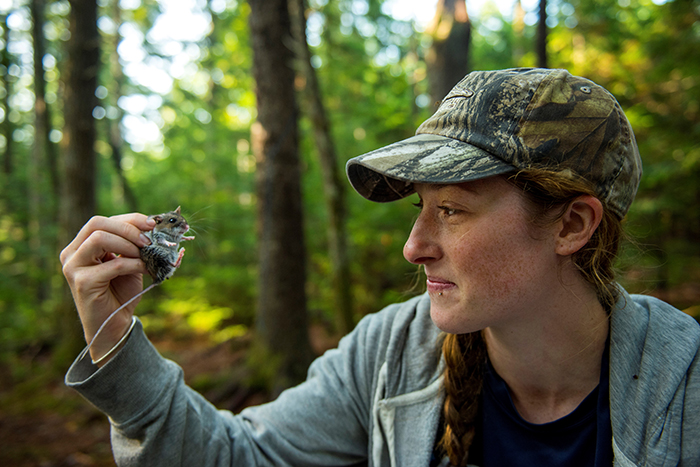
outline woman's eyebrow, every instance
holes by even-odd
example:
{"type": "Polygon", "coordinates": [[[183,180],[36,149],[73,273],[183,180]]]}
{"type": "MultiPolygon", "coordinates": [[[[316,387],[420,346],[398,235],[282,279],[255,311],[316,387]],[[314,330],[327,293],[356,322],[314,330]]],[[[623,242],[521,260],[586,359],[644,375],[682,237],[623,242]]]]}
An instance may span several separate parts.
{"type": "Polygon", "coordinates": [[[443,184],[435,184],[431,183],[415,184],[415,190],[419,197],[422,197],[421,192],[423,195],[432,194],[438,196],[461,195],[467,194],[469,196],[478,196],[482,194],[481,190],[477,187],[478,183],[472,182],[461,182],[463,183],[443,184]]]}
{"type": "Polygon", "coordinates": [[[436,191],[443,192],[450,192],[455,191],[459,193],[467,192],[467,193],[475,195],[480,195],[481,193],[474,182],[462,182],[462,183],[446,185],[436,185],[436,191]]]}

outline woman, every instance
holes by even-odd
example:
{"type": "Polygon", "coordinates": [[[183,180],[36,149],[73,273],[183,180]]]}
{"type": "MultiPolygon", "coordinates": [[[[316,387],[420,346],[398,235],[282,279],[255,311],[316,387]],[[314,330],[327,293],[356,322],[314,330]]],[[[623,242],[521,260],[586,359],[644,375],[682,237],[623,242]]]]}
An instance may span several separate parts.
{"type": "MultiPolygon", "coordinates": [[[[65,380],[110,417],[114,453],[119,465],[368,465],[377,466],[480,465],[589,465],[700,465],[700,374],[700,328],[694,320],[652,297],[630,296],[615,284],[612,269],[623,218],[635,196],[642,165],[630,126],[615,99],[600,86],[561,70],[517,69],[470,74],[454,88],[434,115],[420,126],[416,136],[351,160],[346,168],[353,187],[368,199],[384,203],[418,192],[420,212],[403,252],[407,260],[425,268],[428,293],[364,318],[353,332],[310,366],[308,381],[283,393],[275,402],[243,411],[240,415],[218,411],[183,383],[180,368],[159,356],[138,324],[131,330],[133,307],[105,330],[91,350],[93,360],[108,354],[99,368],[87,359],[74,362],[65,380]]],[[[92,219],[60,256],[89,342],[110,311],[140,290],[143,266],[137,258],[141,230],[152,228],[143,215],[92,219]]]]}

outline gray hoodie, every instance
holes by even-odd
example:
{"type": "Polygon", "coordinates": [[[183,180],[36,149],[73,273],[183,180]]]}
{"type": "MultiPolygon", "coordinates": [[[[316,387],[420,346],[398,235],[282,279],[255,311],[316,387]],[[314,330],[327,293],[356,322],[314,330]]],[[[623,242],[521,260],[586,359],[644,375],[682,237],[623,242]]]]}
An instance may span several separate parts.
{"type": "MultiPolygon", "coordinates": [[[[244,410],[238,415],[218,410],[184,383],[180,367],[161,357],[147,339],[139,322],[122,350],[100,370],[87,359],[73,362],[65,381],[111,418],[113,454],[119,466],[315,466],[348,465],[428,467],[438,428],[442,399],[440,351],[437,346],[438,330],[429,318],[429,296],[423,295],[364,318],[353,332],[341,340],[337,349],[330,350],[311,365],[306,382],[281,394],[275,402],[244,410]]],[[[692,318],[653,297],[622,295],[612,315],[610,353],[610,404],[615,466],[700,466],[700,327],[692,318]]]]}

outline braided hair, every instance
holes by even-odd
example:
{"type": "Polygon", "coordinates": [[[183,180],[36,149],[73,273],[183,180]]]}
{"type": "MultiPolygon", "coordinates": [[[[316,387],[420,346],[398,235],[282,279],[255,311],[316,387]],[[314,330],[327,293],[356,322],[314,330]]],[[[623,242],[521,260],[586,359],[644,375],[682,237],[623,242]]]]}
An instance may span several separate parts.
{"type": "Polygon", "coordinates": [[[449,458],[452,465],[459,466],[466,465],[468,450],[475,435],[480,396],[483,383],[483,368],[486,362],[486,346],[480,331],[466,334],[444,334],[442,348],[446,366],[444,372],[444,386],[446,397],[443,406],[444,432],[438,444],[441,449],[449,458]]]}

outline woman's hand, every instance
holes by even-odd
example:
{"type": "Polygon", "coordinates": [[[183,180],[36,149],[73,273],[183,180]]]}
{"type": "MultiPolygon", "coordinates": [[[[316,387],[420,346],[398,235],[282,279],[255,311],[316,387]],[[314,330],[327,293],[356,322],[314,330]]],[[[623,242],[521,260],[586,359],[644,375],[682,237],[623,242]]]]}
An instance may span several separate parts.
{"type": "MultiPolygon", "coordinates": [[[[139,248],[151,243],[141,232],[154,229],[155,221],[142,214],[135,213],[110,217],[95,216],[83,227],[75,238],[60,254],[63,271],[71,290],[82,324],[86,341],[90,342],[99,328],[111,313],[142,290],[142,275],[147,272],[139,254],[139,248]]],[[[90,349],[91,359],[96,360],[105,354],[123,337],[130,325],[137,300],[114,317],[102,331],[99,337],[90,349]]]]}

